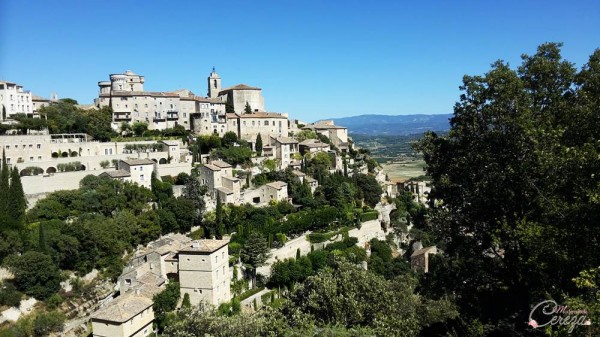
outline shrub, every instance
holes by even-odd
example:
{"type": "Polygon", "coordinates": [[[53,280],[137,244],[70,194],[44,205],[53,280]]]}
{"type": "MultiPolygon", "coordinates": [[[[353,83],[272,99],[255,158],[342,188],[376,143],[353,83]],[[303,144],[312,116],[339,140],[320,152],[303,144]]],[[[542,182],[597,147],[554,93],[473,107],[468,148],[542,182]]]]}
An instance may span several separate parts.
{"type": "Polygon", "coordinates": [[[99,163],[102,168],[105,169],[110,165],[110,162],[108,160],[104,160],[99,163]]]}
{"type": "Polygon", "coordinates": [[[54,333],[62,332],[64,328],[65,316],[61,313],[54,311],[52,312],[44,313],[40,314],[34,319],[33,324],[33,331],[35,336],[45,336],[54,333]]]}
{"type": "Polygon", "coordinates": [[[12,307],[18,307],[20,303],[22,297],[22,293],[17,290],[15,286],[11,283],[5,283],[0,286],[0,304],[5,305],[12,307]]]}
{"type": "Polygon", "coordinates": [[[372,220],[377,220],[379,213],[378,215],[378,211],[374,210],[372,211],[371,211],[360,214],[360,218],[362,222],[364,222],[372,220]]]}

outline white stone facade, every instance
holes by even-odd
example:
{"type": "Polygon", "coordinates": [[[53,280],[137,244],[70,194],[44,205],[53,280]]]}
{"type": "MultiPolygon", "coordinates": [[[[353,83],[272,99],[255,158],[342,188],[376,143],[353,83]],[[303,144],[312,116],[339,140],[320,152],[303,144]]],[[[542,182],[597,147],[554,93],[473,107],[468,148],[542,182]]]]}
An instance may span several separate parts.
{"type": "Polygon", "coordinates": [[[22,86],[12,82],[0,81],[0,122],[11,119],[16,114],[22,114],[33,115],[33,108],[32,95],[30,91],[23,90],[22,86]]]}

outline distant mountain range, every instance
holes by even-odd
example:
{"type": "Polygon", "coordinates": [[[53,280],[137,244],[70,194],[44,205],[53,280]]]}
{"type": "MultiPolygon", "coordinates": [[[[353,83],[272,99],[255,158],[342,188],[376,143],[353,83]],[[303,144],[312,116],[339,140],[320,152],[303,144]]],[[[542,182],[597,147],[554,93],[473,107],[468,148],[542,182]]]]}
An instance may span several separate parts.
{"type": "Polygon", "coordinates": [[[402,135],[419,134],[429,130],[436,131],[446,131],[450,129],[449,120],[453,114],[435,114],[427,115],[423,114],[407,115],[384,115],[368,114],[364,115],[331,119],[337,125],[343,126],[347,127],[350,134],[376,135],[402,135]]]}

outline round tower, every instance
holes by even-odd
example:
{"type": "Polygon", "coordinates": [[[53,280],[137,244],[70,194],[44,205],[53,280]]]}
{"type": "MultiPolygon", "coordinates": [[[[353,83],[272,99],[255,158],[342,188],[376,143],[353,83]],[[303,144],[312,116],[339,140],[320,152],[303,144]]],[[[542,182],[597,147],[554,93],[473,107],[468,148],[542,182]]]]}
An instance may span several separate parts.
{"type": "Polygon", "coordinates": [[[219,93],[221,90],[221,80],[220,76],[216,73],[214,66],[208,78],[208,91],[207,96],[210,98],[217,98],[219,93]]]}

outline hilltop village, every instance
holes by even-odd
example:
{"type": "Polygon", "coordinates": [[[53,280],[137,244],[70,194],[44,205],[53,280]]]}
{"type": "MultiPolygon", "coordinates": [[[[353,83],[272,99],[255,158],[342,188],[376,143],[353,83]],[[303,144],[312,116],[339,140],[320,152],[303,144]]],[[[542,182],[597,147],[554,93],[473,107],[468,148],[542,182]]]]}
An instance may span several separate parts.
{"type": "MultiPolygon", "coordinates": [[[[156,312],[160,299],[175,291],[179,295],[168,311],[183,306],[213,305],[219,307],[232,303],[243,311],[254,311],[268,303],[267,297],[280,297],[281,293],[265,286],[265,281],[281,277],[273,266],[326,248],[328,243],[337,242],[363,249],[387,237],[401,245],[409,244],[412,238],[406,232],[394,231],[390,215],[397,207],[395,198],[408,192],[410,203],[425,203],[429,187],[426,182],[392,183],[368,153],[354,146],[346,128],[327,120],[311,123],[289,118],[287,114],[267,111],[261,89],[243,84],[222,88],[220,75],[213,69],[207,79],[207,96],[199,96],[186,89],[169,92],[144,91],[145,77],[129,71],[109,75],[109,81],[98,81],[99,93],[93,105],[80,105],[70,99],[44,98],[34,95],[15,83],[0,82],[0,99],[2,106],[0,146],[5,166],[19,174],[30,221],[38,220],[35,231],[39,237],[51,229],[47,219],[72,221],[85,215],[87,206],[75,206],[77,196],[70,196],[69,206],[63,203],[67,194],[84,195],[98,192],[101,186],[150,192],[155,196],[143,201],[136,213],[143,217],[155,211],[158,232],[134,239],[121,269],[113,270],[109,278],[100,278],[96,267],[88,274],[73,273],[56,289],[69,294],[78,282],[94,284],[96,288],[86,300],[70,301],[69,319],[62,332],[73,335],[90,330],[94,336],[147,336],[164,330],[165,312],[156,312]],[[89,118],[89,125],[99,119],[98,127],[73,124],[69,132],[60,125],[70,123],[67,118],[89,118]],[[266,218],[252,219],[261,209],[273,214],[266,218]],[[65,216],[55,209],[56,202],[65,206],[65,216]],[[246,213],[247,220],[236,219],[234,213],[246,213]],[[262,248],[253,253],[247,250],[257,245],[262,248]]],[[[45,299],[29,296],[20,304],[3,312],[2,321],[11,322],[27,314],[36,301],[45,299]]],[[[429,254],[436,254],[436,247],[424,248],[417,242],[411,259],[414,270],[427,271],[429,254]]],[[[114,219],[121,206],[115,205],[105,211],[107,219],[114,219]]],[[[3,278],[11,280],[10,270],[3,278]]]]}

